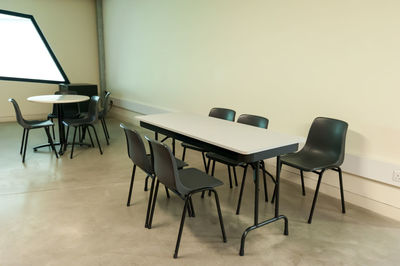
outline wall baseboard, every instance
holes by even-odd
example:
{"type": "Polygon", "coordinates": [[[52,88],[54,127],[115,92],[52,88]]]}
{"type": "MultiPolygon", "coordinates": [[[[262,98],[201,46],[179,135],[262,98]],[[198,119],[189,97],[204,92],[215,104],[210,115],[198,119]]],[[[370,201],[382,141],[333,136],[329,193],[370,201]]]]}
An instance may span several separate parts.
{"type": "MultiPolygon", "coordinates": [[[[29,115],[25,114],[23,115],[26,120],[42,120],[47,118],[48,114],[47,113],[45,114],[35,114],[29,115]]],[[[0,116],[0,123],[3,122],[12,122],[16,121],[16,116],[14,115],[12,116],[0,116]]]]}

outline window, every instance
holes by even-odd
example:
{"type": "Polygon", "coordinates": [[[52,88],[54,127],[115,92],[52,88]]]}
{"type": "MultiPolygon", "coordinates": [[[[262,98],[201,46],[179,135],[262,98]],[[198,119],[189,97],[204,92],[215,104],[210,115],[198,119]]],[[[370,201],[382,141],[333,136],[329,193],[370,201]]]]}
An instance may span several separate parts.
{"type": "Polygon", "coordinates": [[[17,13],[0,9],[0,79],[22,81],[48,83],[69,83],[68,79],[35,20],[31,15],[17,13]]]}

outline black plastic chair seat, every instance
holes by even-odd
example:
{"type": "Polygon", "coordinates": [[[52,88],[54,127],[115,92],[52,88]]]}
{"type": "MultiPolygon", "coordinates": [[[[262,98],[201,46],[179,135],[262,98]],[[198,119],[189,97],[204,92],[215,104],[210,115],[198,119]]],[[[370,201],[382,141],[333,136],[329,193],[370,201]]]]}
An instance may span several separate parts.
{"type": "Polygon", "coordinates": [[[35,128],[48,127],[53,126],[53,123],[49,120],[25,120],[26,125],[27,124],[26,128],[30,128],[31,129],[35,128]]]}
{"type": "Polygon", "coordinates": [[[207,174],[195,168],[188,168],[180,170],[179,171],[179,177],[183,186],[187,189],[187,193],[200,189],[209,188],[215,188],[215,187],[223,185],[223,182],[219,180],[214,177],[207,174]]]}
{"type": "Polygon", "coordinates": [[[208,151],[200,147],[186,143],[182,142],[184,143],[181,143],[181,145],[182,147],[198,151],[202,152],[206,152],[208,151]]]}
{"type": "MultiPolygon", "coordinates": [[[[82,115],[75,113],[64,113],[63,116],[64,118],[69,119],[79,118],[82,115]]],[[[48,119],[52,118],[53,119],[58,118],[58,115],[53,113],[52,113],[48,115],[48,119]]]]}
{"type": "Polygon", "coordinates": [[[326,169],[338,167],[337,156],[330,156],[327,154],[322,154],[319,152],[305,151],[303,150],[296,153],[289,154],[287,155],[281,156],[281,161],[285,164],[299,169],[305,171],[314,171],[322,169],[326,169]]]}
{"type": "Polygon", "coordinates": [[[91,118],[87,117],[82,117],[84,118],[71,119],[67,119],[63,120],[63,124],[67,126],[77,126],[90,124],[94,123],[91,118]]]}
{"type": "Polygon", "coordinates": [[[205,155],[210,159],[224,164],[232,166],[236,166],[245,165],[245,163],[241,162],[240,162],[213,152],[209,152],[205,155]]]}

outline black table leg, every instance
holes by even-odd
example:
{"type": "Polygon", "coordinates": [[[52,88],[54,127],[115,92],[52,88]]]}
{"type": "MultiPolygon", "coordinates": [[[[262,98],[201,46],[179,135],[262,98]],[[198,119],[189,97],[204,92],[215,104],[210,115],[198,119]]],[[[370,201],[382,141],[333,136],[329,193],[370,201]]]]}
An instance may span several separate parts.
{"type": "Polygon", "coordinates": [[[283,215],[279,215],[279,194],[280,172],[280,166],[281,162],[280,160],[280,156],[277,156],[276,177],[276,193],[275,210],[275,214],[273,218],[258,223],[258,217],[259,185],[259,162],[252,164],[254,173],[255,191],[255,198],[254,221],[254,225],[247,228],[243,233],[241,239],[241,244],[239,253],[240,257],[244,255],[244,249],[246,237],[249,232],[256,229],[268,224],[272,223],[281,219],[284,219],[284,234],[288,236],[288,221],[287,217],[283,215]]]}

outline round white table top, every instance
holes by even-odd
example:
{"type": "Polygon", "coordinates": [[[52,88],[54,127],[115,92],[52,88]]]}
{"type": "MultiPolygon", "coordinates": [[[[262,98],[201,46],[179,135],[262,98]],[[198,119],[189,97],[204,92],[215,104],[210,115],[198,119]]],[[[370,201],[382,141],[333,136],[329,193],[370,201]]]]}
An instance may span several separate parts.
{"type": "Polygon", "coordinates": [[[70,103],[81,102],[86,101],[90,99],[88,96],[80,95],[73,95],[69,94],[67,95],[46,95],[32,96],[27,98],[28,101],[42,103],[50,103],[57,104],[70,103]]]}

